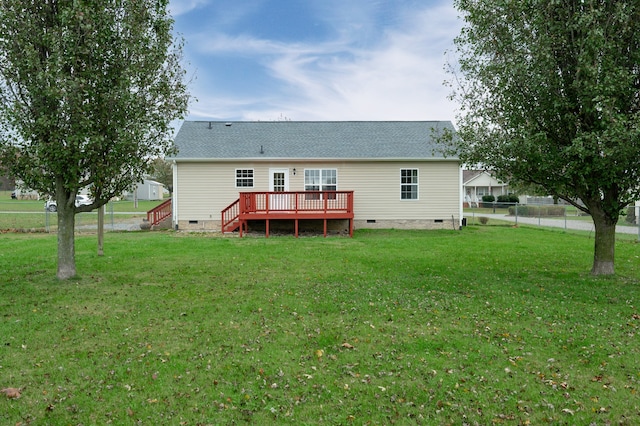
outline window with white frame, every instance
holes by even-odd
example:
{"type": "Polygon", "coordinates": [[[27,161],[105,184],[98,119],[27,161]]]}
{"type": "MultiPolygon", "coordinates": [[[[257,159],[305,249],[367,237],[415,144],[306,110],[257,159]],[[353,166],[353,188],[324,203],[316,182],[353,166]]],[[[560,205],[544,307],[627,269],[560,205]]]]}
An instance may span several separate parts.
{"type": "Polygon", "coordinates": [[[252,188],[254,185],[254,169],[236,169],[236,187],[241,188],[252,188]]]}
{"type": "Polygon", "coordinates": [[[400,192],[402,200],[418,200],[418,169],[401,169],[400,173],[401,175],[401,190],[400,192]]]}
{"type": "MultiPolygon", "coordinates": [[[[305,191],[333,191],[337,190],[337,169],[305,169],[305,191]]],[[[327,198],[335,199],[335,195],[327,198]]],[[[316,199],[320,199],[319,195],[316,199]]]]}

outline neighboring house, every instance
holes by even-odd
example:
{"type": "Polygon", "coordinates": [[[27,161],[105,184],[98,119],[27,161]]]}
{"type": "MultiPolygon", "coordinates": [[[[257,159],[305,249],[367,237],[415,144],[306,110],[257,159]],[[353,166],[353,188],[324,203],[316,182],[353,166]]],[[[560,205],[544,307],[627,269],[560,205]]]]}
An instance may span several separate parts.
{"type": "Polygon", "coordinates": [[[155,201],[156,200],[162,200],[164,192],[164,185],[158,182],[148,179],[144,179],[143,182],[138,183],[132,192],[127,193],[125,196],[126,199],[149,200],[155,201]]]}
{"type": "MultiPolygon", "coordinates": [[[[352,225],[356,228],[402,228],[406,229],[459,228],[462,216],[461,173],[459,159],[445,158],[435,139],[439,133],[456,131],[449,121],[401,122],[378,121],[372,122],[221,122],[185,121],[174,139],[179,153],[171,159],[174,163],[173,221],[175,228],[183,230],[222,230],[221,211],[240,199],[240,193],[266,193],[273,198],[273,192],[301,192],[299,200],[328,200],[326,205],[336,201],[336,195],[328,193],[310,193],[302,191],[335,191],[349,193],[353,203],[352,225]]],[[[277,204],[271,200],[271,210],[277,204]]]]}
{"type": "Polygon", "coordinates": [[[482,197],[486,195],[492,195],[496,197],[500,195],[508,195],[508,184],[500,181],[493,177],[489,172],[481,170],[463,170],[463,190],[465,207],[478,207],[477,203],[482,201],[482,197]]]}

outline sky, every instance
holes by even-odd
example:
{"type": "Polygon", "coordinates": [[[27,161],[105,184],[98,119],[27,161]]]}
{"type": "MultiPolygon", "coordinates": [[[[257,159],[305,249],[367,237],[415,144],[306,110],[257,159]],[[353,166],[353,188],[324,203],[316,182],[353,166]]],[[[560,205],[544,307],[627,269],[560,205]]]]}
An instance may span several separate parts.
{"type": "Polygon", "coordinates": [[[262,121],[292,120],[298,121],[455,120],[455,105],[447,98],[451,90],[442,83],[451,78],[445,72],[445,66],[454,56],[453,38],[459,33],[462,23],[450,0],[170,0],[169,10],[175,20],[174,31],[184,39],[184,65],[192,97],[187,120],[235,121],[239,120],[262,121]]]}

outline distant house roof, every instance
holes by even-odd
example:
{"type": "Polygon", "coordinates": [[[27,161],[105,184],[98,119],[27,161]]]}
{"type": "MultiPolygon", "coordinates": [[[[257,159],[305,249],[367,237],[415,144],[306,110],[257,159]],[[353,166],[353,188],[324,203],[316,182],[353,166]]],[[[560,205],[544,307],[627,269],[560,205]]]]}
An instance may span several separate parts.
{"type": "Polygon", "coordinates": [[[479,170],[463,170],[463,184],[465,184],[474,179],[478,176],[484,172],[485,171],[479,170]]]}
{"type": "Polygon", "coordinates": [[[180,161],[211,159],[249,159],[253,160],[270,159],[352,159],[356,160],[377,159],[443,159],[442,146],[437,143],[437,137],[449,131],[455,135],[455,130],[450,121],[354,121],[308,122],[280,121],[272,122],[227,122],[185,121],[174,139],[179,152],[173,159],[180,161]]]}
{"type": "Polygon", "coordinates": [[[508,186],[503,183],[494,176],[493,172],[486,170],[463,170],[463,185],[467,185],[479,177],[484,174],[494,181],[495,181],[505,186],[508,186]]]}

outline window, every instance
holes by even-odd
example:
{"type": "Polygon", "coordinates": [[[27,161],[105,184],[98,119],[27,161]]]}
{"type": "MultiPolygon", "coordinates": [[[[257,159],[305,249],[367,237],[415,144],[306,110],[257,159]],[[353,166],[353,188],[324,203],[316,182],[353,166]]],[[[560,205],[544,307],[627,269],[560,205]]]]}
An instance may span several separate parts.
{"type": "Polygon", "coordinates": [[[418,200],[418,169],[401,169],[401,200],[418,200]]]}
{"type": "Polygon", "coordinates": [[[254,169],[236,169],[236,187],[241,188],[252,188],[254,185],[254,169]]]}
{"type": "MultiPolygon", "coordinates": [[[[305,191],[333,191],[337,190],[337,169],[305,169],[305,191]]],[[[320,199],[319,195],[310,195],[306,199],[320,199]]],[[[335,194],[328,196],[329,199],[335,199],[335,194]]]]}

